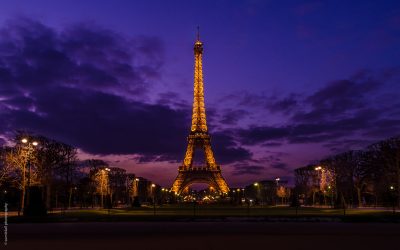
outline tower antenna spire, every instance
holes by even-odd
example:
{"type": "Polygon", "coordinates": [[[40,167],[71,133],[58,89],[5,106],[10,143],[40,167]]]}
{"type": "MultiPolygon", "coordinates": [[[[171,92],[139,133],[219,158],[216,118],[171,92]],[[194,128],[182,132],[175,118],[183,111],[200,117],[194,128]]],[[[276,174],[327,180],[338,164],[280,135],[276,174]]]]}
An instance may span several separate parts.
{"type": "Polygon", "coordinates": [[[197,26],[197,41],[200,41],[200,37],[199,26],[197,26]]]}

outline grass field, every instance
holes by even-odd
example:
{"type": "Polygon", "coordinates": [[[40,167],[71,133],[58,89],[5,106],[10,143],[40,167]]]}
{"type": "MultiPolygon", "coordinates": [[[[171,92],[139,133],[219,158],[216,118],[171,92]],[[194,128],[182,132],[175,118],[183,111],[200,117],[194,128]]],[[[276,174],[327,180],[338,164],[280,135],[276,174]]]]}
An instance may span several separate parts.
{"type": "Polygon", "coordinates": [[[54,211],[45,217],[28,218],[24,217],[10,216],[9,221],[14,222],[39,221],[50,222],[77,221],[114,221],[173,220],[214,219],[253,219],[290,221],[295,220],[326,221],[400,221],[400,215],[398,212],[394,215],[392,210],[386,209],[362,208],[364,209],[341,209],[302,207],[297,209],[290,207],[250,207],[234,206],[210,205],[178,204],[180,205],[166,205],[154,207],[128,208],[100,209],[74,209],[62,211],[54,211]]]}

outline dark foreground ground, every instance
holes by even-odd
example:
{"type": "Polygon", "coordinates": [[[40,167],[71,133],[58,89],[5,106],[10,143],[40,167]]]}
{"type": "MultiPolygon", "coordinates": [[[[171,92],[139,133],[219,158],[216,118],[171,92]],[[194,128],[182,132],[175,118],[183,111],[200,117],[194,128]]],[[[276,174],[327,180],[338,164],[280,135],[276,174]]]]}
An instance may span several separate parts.
{"type": "Polygon", "coordinates": [[[231,221],[175,222],[97,222],[54,223],[8,224],[8,245],[3,249],[26,249],[33,250],[51,249],[55,250],[70,249],[170,249],[269,249],[376,249],[400,249],[400,223],[361,223],[325,222],[272,222],[229,220],[231,221]]]}

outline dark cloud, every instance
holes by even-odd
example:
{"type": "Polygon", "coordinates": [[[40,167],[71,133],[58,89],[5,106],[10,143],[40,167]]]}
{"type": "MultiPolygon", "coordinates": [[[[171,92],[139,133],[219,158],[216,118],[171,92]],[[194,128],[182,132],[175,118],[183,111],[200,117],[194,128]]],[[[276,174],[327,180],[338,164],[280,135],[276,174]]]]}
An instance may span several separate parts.
{"type": "Polygon", "coordinates": [[[265,104],[266,100],[268,100],[264,94],[262,93],[258,94],[250,93],[246,91],[242,91],[240,92],[235,92],[224,96],[218,101],[221,103],[233,102],[239,106],[256,107],[263,107],[265,104]]]}
{"type": "Polygon", "coordinates": [[[27,19],[15,19],[0,30],[1,37],[0,42],[0,79],[2,83],[1,92],[18,96],[22,94],[34,97],[35,92],[45,91],[47,87],[63,86],[71,88],[76,88],[137,98],[145,93],[149,86],[152,79],[160,74],[163,51],[161,43],[158,38],[128,39],[112,31],[98,27],[81,24],[68,27],[62,31],[57,31],[38,22],[27,19]]]}
{"type": "Polygon", "coordinates": [[[279,127],[259,126],[251,127],[248,129],[240,129],[236,131],[238,137],[240,142],[243,144],[251,145],[252,144],[256,144],[264,142],[271,140],[277,140],[287,138],[290,134],[290,128],[286,127],[279,127]]]}
{"type": "Polygon", "coordinates": [[[273,142],[267,142],[263,144],[262,145],[262,146],[267,147],[278,147],[284,144],[280,142],[276,142],[272,141],[273,142]]]}
{"type": "Polygon", "coordinates": [[[265,169],[265,167],[257,165],[249,165],[245,163],[239,163],[241,164],[237,164],[233,165],[234,171],[233,170],[233,175],[260,175],[265,169]]]}
{"type": "Polygon", "coordinates": [[[182,99],[178,93],[169,91],[171,92],[168,92],[160,93],[158,97],[157,103],[163,105],[167,105],[173,108],[185,109],[190,110],[191,108],[191,104],[182,99]]]}
{"type": "Polygon", "coordinates": [[[341,119],[352,116],[361,109],[371,108],[375,106],[371,104],[371,97],[377,94],[382,87],[384,83],[370,72],[365,70],[359,72],[348,79],[335,81],[329,83],[324,87],[307,97],[304,102],[305,109],[309,105],[311,110],[305,111],[299,111],[293,115],[292,121],[297,122],[319,122],[329,120],[341,119]]]}
{"type": "Polygon", "coordinates": [[[225,109],[221,112],[223,113],[221,120],[219,122],[224,125],[235,125],[239,121],[246,117],[249,113],[248,111],[244,110],[237,110],[229,109],[225,109]]]}
{"type": "Polygon", "coordinates": [[[398,70],[391,69],[374,72],[366,70],[359,71],[348,79],[331,82],[317,91],[301,99],[301,95],[291,94],[283,98],[274,97],[267,103],[267,109],[273,112],[279,112],[289,116],[289,124],[279,126],[250,126],[246,129],[236,129],[235,134],[236,138],[241,144],[252,145],[256,144],[266,146],[278,145],[282,143],[322,143],[341,138],[346,141],[353,137],[365,137],[381,139],[392,136],[400,129],[398,112],[393,110],[399,105],[397,99],[388,90],[392,84],[397,84],[400,79],[400,74],[398,70]]]}
{"type": "Polygon", "coordinates": [[[133,160],[137,161],[138,163],[157,162],[165,162],[174,163],[178,163],[183,160],[178,158],[176,155],[139,155],[139,156],[134,158],[133,160]]]}
{"type": "MultiPolygon", "coordinates": [[[[146,37],[129,38],[103,28],[85,24],[74,25],[58,31],[32,20],[23,19],[12,22],[1,30],[0,47],[0,113],[3,121],[0,126],[0,134],[5,134],[16,129],[21,129],[41,134],[76,146],[89,153],[105,155],[110,154],[137,154],[135,160],[141,163],[158,161],[179,162],[183,160],[186,147],[186,137],[189,131],[191,107],[174,92],[161,93],[156,103],[150,103],[142,97],[151,87],[154,81],[161,74],[163,46],[159,39],[146,37]]],[[[251,152],[235,144],[233,137],[215,132],[212,143],[219,163],[224,164],[251,158],[251,152]]],[[[216,110],[208,109],[208,115],[215,116],[216,110]]]]}
{"type": "Polygon", "coordinates": [[[268,166],[273,169],[287,170],[288,169],[288,165],[287,164],[283,162],[283,159],[287,157],[289,155],[287,153],[281,152],[276,152],[268,151],[264,153],[267,155],[257,160],[256,162],[263,163],[267,163],[268,166]]]}
{"type": "Polygon", "coordinates": [[[278,112],[286,113],[290,113],[297,109],[297,107],[299,103],[299,99],[298,95],[292,94],[288,96],[280,99],[275,99],[275,98],[271,100],[266,104],[266,108],[273,113],[278,112]]]}
{"type": "Polygon", "coordinates": [[[287,169],[288,165],[286,163],[280,162],[274,162],[270,164],[270,167],[276,169],[284,170],[287,169]]]}
{"type": "Polygon", "coordinates": [[[177,157],[184,146],[185,136],[187,129],[185,125],[188,118],[186,111],[174,110],[162,105],[152,105],[130,100],[113,95],[96,92],[84,92],[76,89],[64,88],[56,88],[36,95],[37,99],[35,105],[44,115],[26,110],[14,110],[4,117],[11,122],[10,129],[14,126],[21,127],[54,137],[80,147],[87,152],[97,154],[128,154],[132,153],[151,154],[169,154],[177,157]]]}
{"type": "Polygon", "coordinates": [[[162,58],[163,50],[161,41],[157,38],[141,37],[131,39],[102,28],[91,25],[81,24],[68,27],[61,31],[57,31],[38,22],[27,19],[18,19],[11,22],[1,30],[0,48],[1,114],[3,120],[2,133],[21,128],[56,138],[77,146],[90,153],[99,154],[125,154],[134,153],[154,155],[168,154],[177,157],[182,149],[186,131],[185,122],[188,117],[188,111],[180,109],[175,110],[160,104],[147,104],[141,100],[154,79],[160,75],[160,68],[163,63],[162,58]]]}
{"type": "Polygon", "coordinates": [[[240,146],[238,146],[233,137],[228,133],[224,133],[218,132],[212,134],[212,144],[216,159],[218,163],[225,164],[234,163],[232,162],[250,160],[253,154],[248,150],[240,146]]]}
{"type": "Polygon", "coordinates": [[[353,115],[353,117],[335,121],[322,121],[319,123],[301,123],[280,127],[260,126],[247,129],[238,129],[236,132],[238,140],[242,143],[247,145],[258,144],[262,143],[267,146],[269,141],[273,142],[280,141],[286,141],[290,143],[315,143],[322,142],[341,137],[348,137],[360,132],[369,130],[379,127],[383,134],[382,127],[390,128],[393,126],[400,126],[393,123],[382,124],[382,122],[378,120],[380,112],[376,110],[370,110],[361,110],[353,115]]]}
{"type": "Polygon", "coordinates": [[[356,149],[364,147],[365,145],[369,145],[373,143],[374,142],[373,140],[359,139],[343,139],[341,140],[331,140],[324,144],[323,146],[329,148],[333,153],[337,153],[356,149]]]}

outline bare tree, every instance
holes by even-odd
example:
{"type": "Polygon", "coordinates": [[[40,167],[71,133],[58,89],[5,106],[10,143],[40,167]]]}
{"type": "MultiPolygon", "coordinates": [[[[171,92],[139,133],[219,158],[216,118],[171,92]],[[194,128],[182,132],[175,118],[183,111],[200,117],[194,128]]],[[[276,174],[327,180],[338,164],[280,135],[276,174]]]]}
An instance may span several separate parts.
{"type": "MultiPolygon", "coordinates": [[[[387,185],[381,187],[384,191],[388,192],[391,185],[397,192],[397,197],[400,197],[400,137],[394,137],[389,139],[379,142],[370,146],[369,148],[373,155],[373,159],[375,160],[375,164],[380,164],[375,167],[380,168],[386,173],[383,175],[381,174],[383,182],[387,185]]],[[[400,206],[400,199],[396,199],[398,200],[398,206],[400,206]]]]}

